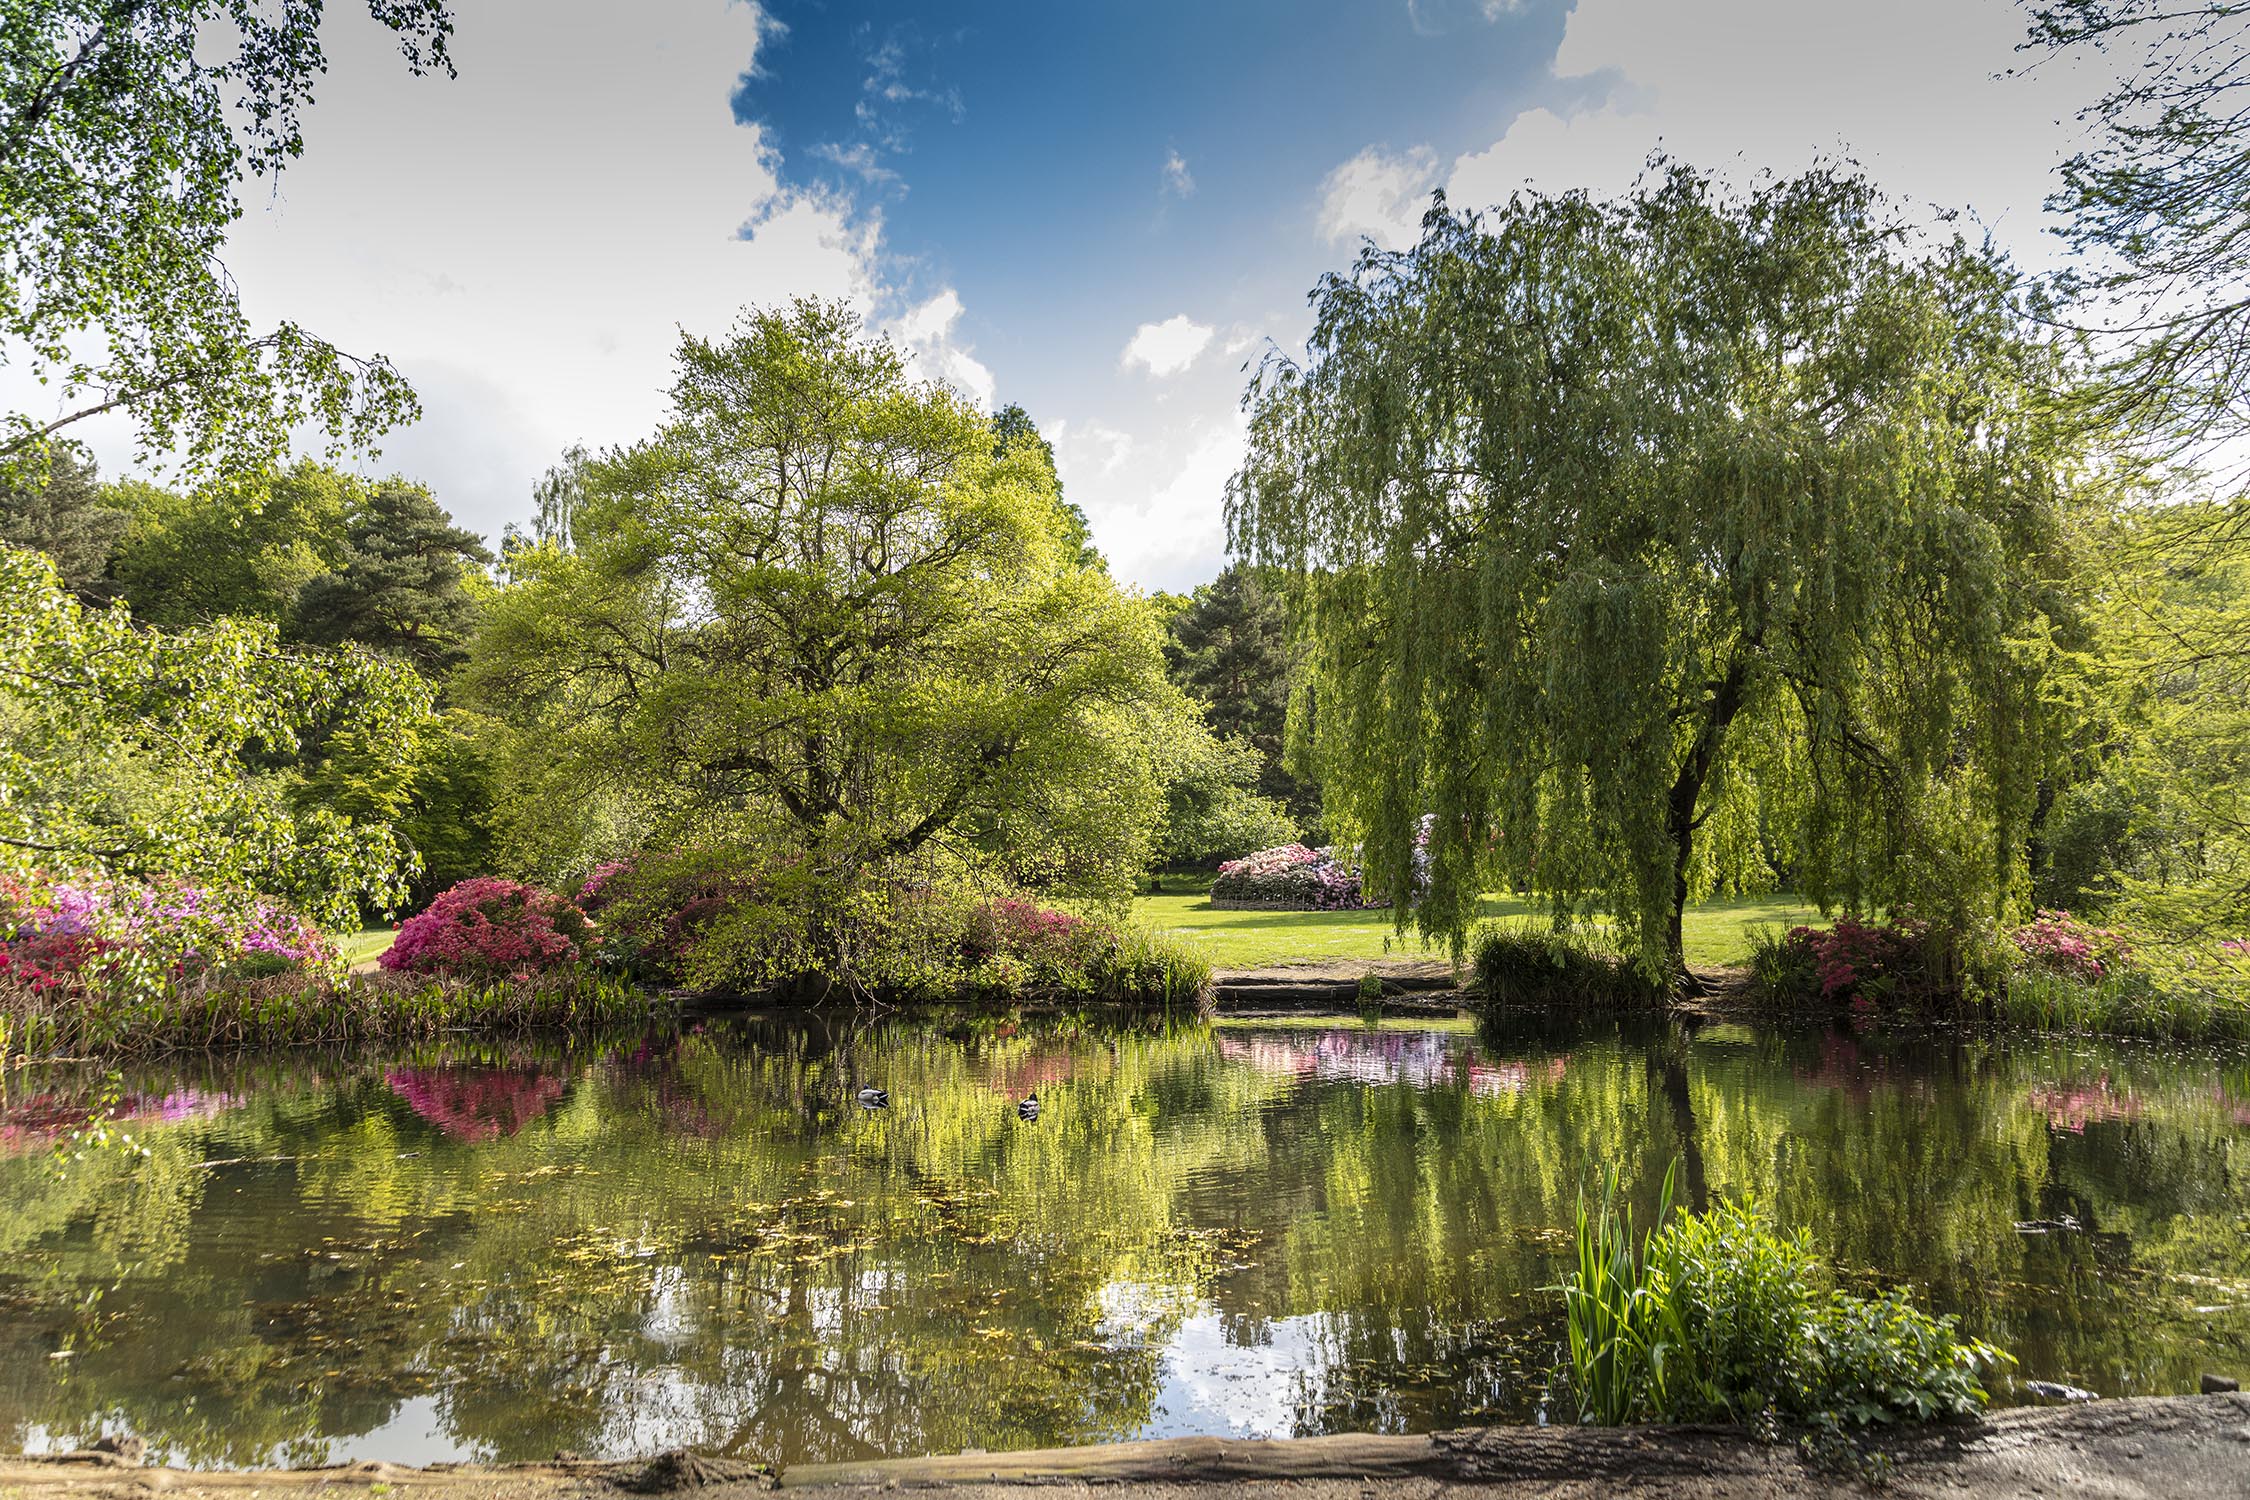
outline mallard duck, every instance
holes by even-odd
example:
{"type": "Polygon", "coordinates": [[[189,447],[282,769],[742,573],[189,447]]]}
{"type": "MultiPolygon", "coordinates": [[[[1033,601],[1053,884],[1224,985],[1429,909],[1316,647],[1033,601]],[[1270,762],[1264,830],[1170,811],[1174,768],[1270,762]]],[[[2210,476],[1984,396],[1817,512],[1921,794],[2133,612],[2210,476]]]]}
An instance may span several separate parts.
{"type": "Polygon", "coordinates": [[[1026,1121],[1035,1121],[1039,1118],[1041,1107],[1040,1101],[1035,1091],[1017,1103],[1016,1108],[1019,1118],[1026,1121]]]}
{"type": "Polygon", "coordinates": [[[867,1086],[859,1089],[857,1095],[857,1101],[861,1107],[872,1110],[889,1108],[890,1098],[887,1090],[867,1086]]]}

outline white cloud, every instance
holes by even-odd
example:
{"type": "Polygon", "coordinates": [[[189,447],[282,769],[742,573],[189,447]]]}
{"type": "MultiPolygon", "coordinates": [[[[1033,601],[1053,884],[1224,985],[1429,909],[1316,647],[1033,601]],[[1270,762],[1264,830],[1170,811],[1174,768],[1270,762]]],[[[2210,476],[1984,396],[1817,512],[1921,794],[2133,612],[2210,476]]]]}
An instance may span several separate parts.
{"type": "Polygon", "coordinates": [[[1175,375],[1189,368],[1202,355],[1216,333],[1212,326],[1195,322],[1185,314],[1178,314],[1160,323],[1141,324],[1124,349],[1122,359],[1125,366],[1142,365],[1152,375],[1161,377],[1175,375]]]}
{"type": "Polygon", "coordinates": [[[1058,470],[1081,475],[1091,480],[1107,479],[1117,474],[1134,453],[1136,444],[1130,434],[1097,420],[1073,422],[1066,419],[1054,423],[1048,435],[1056,451],[1058,470]]]}
{"type": "Polygon", "coordinates": [[[1120,433],[1103,435],[1122,441],[1105,465],[1102,441],[1082,441],[1076,429],[1064,429],[1070,440],[1057,442],[1058,471],[1068,494],[1087,510],[1096,545],[1106,553],[1116,576],[1151,587],[1180,589],[1208,579],[1222,564],[1225,547],[1224,502],[1226,483],[1242,462],[1248,419],[1236,410],[1189,428],[1155,452],[1120,433]],[[1151,475],[1164,476],[1151,487],[1151,475]]]}
{"type": "Polygon", "coordinates": [[[898,173],[882,164],[878,155],[871,145],[863,141],[846,146],[831,142],[819,143],[810,148],[810,154],[852,172],[871,183],[886,184],[898,181],[898,173]]]}
{"type": "Polygon", "coordinates": [[[890,329],[912,353],[918,370],[953,385],[985,411],[993,410],[996,385],[992,372],[955,340],[955,330],[963,310],[959,295],[950,287],[910,310],[892,324],[890,329]]]}
{"type": "MultiPolygon", "coordinates": [[[[995,378],[961,343],[961,299],[943,286],[906,299],[886,273],[882,218],[839,197],[787,189],[759,129],[736,124],[729,103],[768,28],[755,6],[704,0],[650,0],[625,8],[600,0],[484,0],[462,19],[452,42],[459,78],[413,79],[398,61],[395,37],[360,13],[331,20],[328,70],[306,122],[307,151],[272,192],[254,182],[226,254],[254,320],[294,319],[356,354],[387,353],[423,393],[424,420],[389,437],[370,469],[424,478],[463,522],[490,535],[528,512],[531,485],[567,444],[628,442],[652,432],[665,412],[678,333],[723,334],[745,305],[775,305],[799,294],[846,300],[908,345],[920,367],[988,403],[995,378]]],[[[94,437],[106,474],[130,469],[129,435],[114,423],[94,437]]]]}
{"type": "Polygon", "coordinates": [[[1330,242],[1345,242],[1367,237],[1386,249],[1404,249],[1418,237],[1420,221],[1438,177],[1437,154],[1427,145],[1418,145],[1403,153],[1393,155],[1378,147],[1368,147],[1331,172],[1322,184],[1318,223],[1321,234],[1330,242]]]}
{"type": "Polygon", "coordinates": [[[1171,149],[1168,154],[1163,169],[1163,187],[1166,192],[1182,198],[1190,196],[1195,192],[1195,182],[1186,162],[1177,149],[1171,149]]]}
{"type": "Polygon", "coordinates": [[[2021,258],[2042,263],[2053,253],[2041,207],[2057,159],[2074,138],[2063,125],[2089,93],[2086,74],[2066,61],[2049,61],[2031,73],[2006,77],[2027,27],[2022,10],[2007,0],[1890,0],[1877,24],[1858,0],[1733,0],[1722,23],[1706,8],[1662,0],[1576,0],[1553,69],[1592,102],[1578,110],[1532,109],[1518,116],[1499,141],[1452,163],[1447,196],[1467,207],[1496,202],[1528,182],[1550,192],[1580,187],[1605,195],[1628,187],[1652,149],[1741,179],[1758,170],[1799,171],[1818,157],[1852,159],[1909,208],[1968,208],[2021,258]]]}

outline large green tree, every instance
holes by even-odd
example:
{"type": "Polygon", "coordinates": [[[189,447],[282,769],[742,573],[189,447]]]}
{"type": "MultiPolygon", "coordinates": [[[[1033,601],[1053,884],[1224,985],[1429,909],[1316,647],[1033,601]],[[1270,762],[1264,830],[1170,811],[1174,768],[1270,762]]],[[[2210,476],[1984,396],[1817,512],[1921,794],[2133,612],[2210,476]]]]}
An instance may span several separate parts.
{"type": "Polygon", "coordinates": [[[1916,250],[1859,179],[1823,170],[1737,195],[1673,166],[1616,202],[1524,195],[1482,217],[1437,211],[1408,251],[1375,251],[1319,285],[1308,361],[1269,363],[1254,385],[1249,453],[1229,500],[1235,546],[1294,578],[1320,710],[1313,732],[1329,819],[1364,834],[1370,877],[1428,933],[1460,940],[1490,880],[1546,893],[1561,913],[1603,907],[1651,970],[1682,971],[1681,910],[1718,879],[1745,874],[1761,831],[1782,846],[1788,875],[1824,901],[1919,904],[1933,919],[1990,919],[2022,891],[2026,827],[2051,750],[2036,685],[2055,633],[2070,630],[2063,525],[2082,457],[2051,403],[2070,376],[2064,354],[2025,319],[2024,293],[2003,262],[1965,243],[1916,250]],[[1428,814],[1431,887],[1415,900],[1415,841],[1428,814]]]}
{"type": "Polygon", "coordinates": [[[912,382],[894,345],[864,336],[849,309],[802,300],[785,309],[751,312],[723,339],[683,338],[670,420],[654,438],[587,464],[566,550],[551,541],[520,547],[471,657],[470,690],[516,734],[507,776],[513,836],[533,861],[566,866],[626,844],[723,832],[833,880],[851,881],[900,859],[941,855],[1090,895],[1118,895],[1144,861],[1162,795],[1154,767],[1192,712],[1164,678],[1154,613],[1074,555],[1048,465],[1031,443],[996,443],[991,423],[944,387],[912,382]]]}
{"type": "Polygon", "coordinates": [[[1064,518],[1064,543],[1081,565],[1099,571],[1107,572],[1107,560],[1093,544],[1090,521],[1082,508],[1065,496],[1057,468],[1052,445],[1040,432],[1030,415],[1021,405],[1011,403],[993,414],[992,423],[996,454],[1001,457],[1009,446],[1020,443],[1032,448],[1044,464],[1053,484],[1055,496],[1064,518]]]}
{"type": "MultiPolygon", "coordinates": [[[[0,12],[0,357],[60,391],[53,412],[0,416],[0,464],[38,472],[52,437],[101,412],[128,416],[145,453],[164,453],[189,467],[253,468],[285,449],[299,424],[318,421],[340,441],[363,442],[417,411],[410,387],[383,358],[351,355],[296,324],[254,325],[220,256],[247,177],[273,178],[303,150],[299,116],[325,63],[321,39],[325,0],[10,0],[0,12]]],[[[447,0],[366,0],[371,16],[397,34],[411,69],[449,69],[447,0]]]]}
{"type": "Polygon", "coordinates": [[[119,497],[132,509],[132,519],[117,548],[111,570],[114,592],[131,603],[136,619],[168,629],[184,629],[231,617],[289,622],[307,583],[344,565],[349,551],[348,519],[363,495],[360,482],[331,468],[306,462],[254,481],[183,494],[136,482],[118,486],[119,497]]]}

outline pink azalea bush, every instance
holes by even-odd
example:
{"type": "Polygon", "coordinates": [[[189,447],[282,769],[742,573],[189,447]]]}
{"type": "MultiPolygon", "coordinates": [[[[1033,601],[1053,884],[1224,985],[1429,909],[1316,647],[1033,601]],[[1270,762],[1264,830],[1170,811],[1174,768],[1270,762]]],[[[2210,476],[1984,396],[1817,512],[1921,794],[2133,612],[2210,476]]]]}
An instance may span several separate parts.
{"type": "Polygon", "coordinates": [[[2016,929],[2010,938],[2025,962],[2037,967],[2092,983],[2115,971],[2132,956],[2130,945],[2116,932],[2091,925],[2063,911],[2040,911],[2034,921],[2016,929]]]}
{"type": "Polygon", "coordinates": [[[1313,849],[1298,843],[1261,850],[1221,865],[1211,891],[1214,899],[1283,903],[1304,910],[1337,910],[1360,909],[1383,904],[1366,899],[1361,875],[1342,861],[1333,848],[1313,849]]]}
{"type": "Polygon", "coordinates": [[[426,909],[402,925],[393,944],[378,960],[384,969],[429,974],[464,974],[521,979],[578,964],[591,955],[593,926],[575,904],[538,887],[498,877],[480,877],[460,882],[439,895],[426,909]]]}

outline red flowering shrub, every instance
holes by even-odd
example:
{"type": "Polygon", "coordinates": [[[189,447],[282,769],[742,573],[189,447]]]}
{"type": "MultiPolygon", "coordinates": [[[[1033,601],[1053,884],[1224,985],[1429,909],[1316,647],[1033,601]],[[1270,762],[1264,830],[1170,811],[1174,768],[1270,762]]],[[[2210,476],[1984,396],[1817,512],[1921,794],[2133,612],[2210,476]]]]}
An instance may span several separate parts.
{"type": "Polygon", "coordinates": [[[687,983],[697,947],[715,922],[740,904],[755,900],[761,887],[747,862],[729,852],[686,851],[646,853],[597,866],[579,888],[579,908],[599,919],[602,930],[598,956],[607,965],[665,984],[687,983]]]}
{"type": "Polygon", "coordinates": [[[1847,1003],[1859,1011],[1927,1003],[1956,988],[1938,940],[1927,924],[1907,917],[1891,923],[1869,923],[1845,915],[1828,928],[1796,926],[1756,960],[1756,967],[1768,990],[1786,999],[1816,999],[1829,1003],[1847,1003]]]}
{"type": "Polygon", "coordinates": [[[589,954],[593,936],[591,924],[575,905],[545,890],[502,878],[480,877],[455,884],[402,926],[393,944],[379,959],[382,968],[420,973],[460,973],[520,978],[582,962],[589,954]]]}

